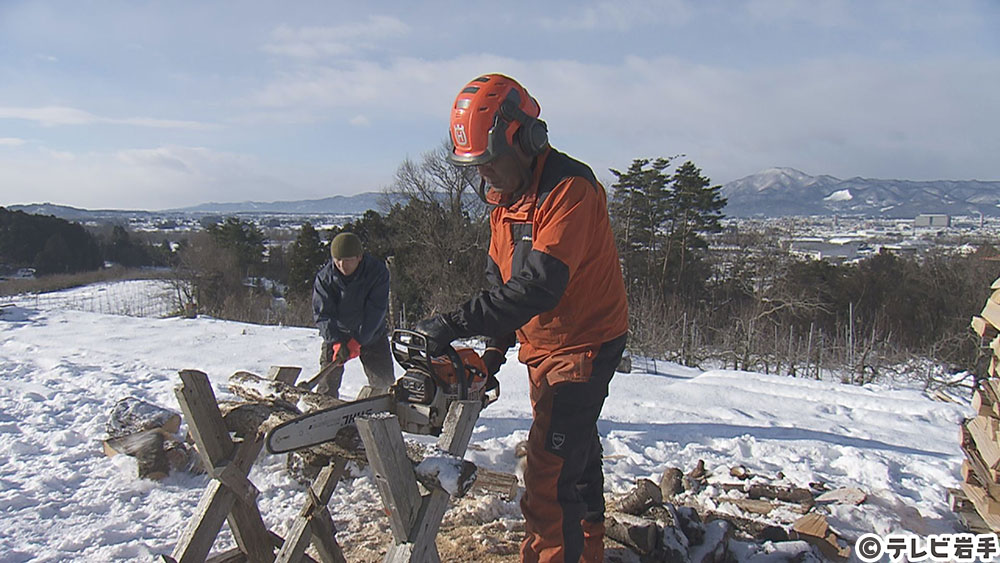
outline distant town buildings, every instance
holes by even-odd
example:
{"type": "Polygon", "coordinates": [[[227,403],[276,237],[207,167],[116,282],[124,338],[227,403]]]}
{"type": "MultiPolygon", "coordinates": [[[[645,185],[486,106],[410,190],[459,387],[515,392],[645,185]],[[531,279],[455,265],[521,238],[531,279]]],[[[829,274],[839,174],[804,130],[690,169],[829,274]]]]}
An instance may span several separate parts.
{"type": "Polygon", "coordinates": [[[858,258],[861,244],[860,240],[842,237],[834,237],[826,239],[815,237],[803,237],[790,240],[788,246],[789,253],[817,260],[844,261],[850,261],[858,258]]]}
{"type": "Polygon", "coordinates": [[[949,215],[943,214],[920,214],[914,219],[914,228],[949,228],[951,225],[951,219],[949,215]]]}

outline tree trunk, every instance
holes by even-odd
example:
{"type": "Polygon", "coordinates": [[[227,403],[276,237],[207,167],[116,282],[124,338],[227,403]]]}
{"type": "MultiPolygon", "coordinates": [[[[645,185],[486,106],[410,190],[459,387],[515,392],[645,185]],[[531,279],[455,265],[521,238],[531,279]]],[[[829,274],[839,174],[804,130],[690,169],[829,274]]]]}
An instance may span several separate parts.
{"type": "Polygon", "coordinates": [[[315,393],[274,380],[267,379],[245,371],[240,371],[233,374],[229,379],[229,390],[234,394],[249,401],[279,404],[290,410],[298,412],[304,412],[337,406],[346,402],[326,395],[315,393]]]}

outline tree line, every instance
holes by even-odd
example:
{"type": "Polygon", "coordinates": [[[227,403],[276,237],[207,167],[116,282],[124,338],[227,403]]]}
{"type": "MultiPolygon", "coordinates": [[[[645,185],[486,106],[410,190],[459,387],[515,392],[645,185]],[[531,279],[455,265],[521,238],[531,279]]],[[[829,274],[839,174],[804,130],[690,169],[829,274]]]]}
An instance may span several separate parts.
{"type": "Polygon", "coordinates": [[[0,207],[0,263],[9,269],[32,268],[37,275],[84,272],[98,270],[106,261],[128,267],[163,266],[169,265],[170,245],[157,247],[137,239],[121,226],[114,226],[103,233],[93,234],[81,225],[51,216],[35,215],[0,207]]]}
{"type": "MultiPolygon", "coordinates": [[[[796,258],[781,247],[777,236],[724,225],[725,198],[695,164],[678,157],[636,158],[625,171],[612,169],[615,180],[609,187],[609,209],[629,298],[630,350],[636,355],[697,365],[713,362],[732,368],[815,377],[836,369],[852,381],[864,383],[908,360],[921,356],[972,370],[982,357],[968,328],[969,318],[980,310],[996,275],[995,250],[987,246],[968,256],[939,251],[918,257],[884,251],[858,262],[846,264],[796,258]]],[[[233,217],[206,224],[205,230],[182,240],[174,253],[169,246],[142,244],[120,226],[97,238],[78,226],[51,217],[30,219],[24,213],[0,210],[0,257],[6,263],[32,264],[42,273],[92,267],[109,260],[128,265],[162,264],[174,266],[179,290],[205,314],[241,321],[311,326],[311,290],[315,274],[329,258],[327,242],[342,230],[359,234],[371,254],[388,262],[392,276],[390,325],[404,328],[429,315],[451,309],[482,288],[489,236],[488,207],[473,196],[479,181],[472,170],[452,166],[446,161],[447,147],[441,146],[416,160],[406,159],[398,168],[381,212],[373,210],[342,226],[322,232],[305,222],[290,246],[269,242],[264,232],[252,222],[233,217]]]]}

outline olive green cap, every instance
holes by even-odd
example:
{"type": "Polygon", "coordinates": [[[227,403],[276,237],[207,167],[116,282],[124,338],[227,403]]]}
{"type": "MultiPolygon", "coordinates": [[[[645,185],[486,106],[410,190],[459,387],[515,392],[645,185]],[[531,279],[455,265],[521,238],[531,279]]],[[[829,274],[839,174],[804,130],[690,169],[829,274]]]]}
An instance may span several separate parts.
{"type": "Polygon", "coordinates": [[[360,238],[353,233],[347,232],[343,232],[334,237],[330,244],[330,251],[333,258],[338,260],[346,258],[356,257],[360,257],[364,254],[363,244],[360,238]]]}

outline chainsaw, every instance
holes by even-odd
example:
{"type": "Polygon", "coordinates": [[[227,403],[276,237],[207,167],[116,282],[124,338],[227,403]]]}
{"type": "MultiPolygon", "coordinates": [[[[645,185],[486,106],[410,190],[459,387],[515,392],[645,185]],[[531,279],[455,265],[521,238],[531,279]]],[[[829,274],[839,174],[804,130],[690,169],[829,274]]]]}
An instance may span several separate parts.
{"type": "Polygon", "coordinates": [[[407,433],[438,436],[441,432],[449,408],[454,401],[481,401],[484,407],[499,399],[499,381],[488,375],[482,358],[471,348],[454,348],[449,345],[444,356],[433,357],[429,354],[427,338],[418,332],[399,329],[393,331],[391,338],[392,355],[405,371],[402,377],[390,387],[387,394],[379,395],[308,413],[278,425],[267,434],[266,447],[272,453],[283,453],[334,440],[340,430],[355,423],[356,419],[385,413],[397,416],[402,430],[407,433]]]}

